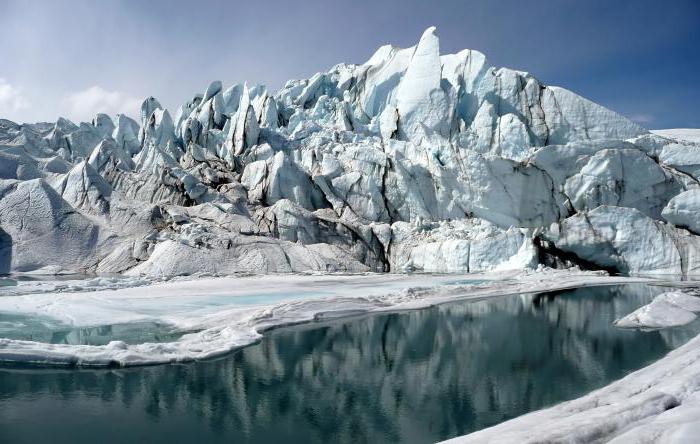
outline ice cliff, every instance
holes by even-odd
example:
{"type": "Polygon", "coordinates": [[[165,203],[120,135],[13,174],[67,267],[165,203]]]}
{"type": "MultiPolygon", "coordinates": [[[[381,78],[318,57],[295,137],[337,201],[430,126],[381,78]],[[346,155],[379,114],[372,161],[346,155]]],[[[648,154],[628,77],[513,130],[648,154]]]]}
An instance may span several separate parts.
{"type": "Polygon", "coordinates": [[[321,271],[473,271],[571,265],[629,273],[691,274],[700,269],[700,228],[694,216],[700,208],[700,144],[651,133],[623,117],[562,88],[547,86],[528,73],[490,66],[484,55],[472,49],[441,56],[435,28],[428,28],[414,48],[381,47],[362,65],[339,64],[306,80],[291,80],[276,94],[259,85],[234,85],[226,89],[216,80],[172,114],[151,96],[142,103],[140,121],[98,114],[92,122],[76,124],[62,118],[55,123],[19,124],[0,119],[0,272],[104,272],[167,275],[198,273],[321,271]]]}

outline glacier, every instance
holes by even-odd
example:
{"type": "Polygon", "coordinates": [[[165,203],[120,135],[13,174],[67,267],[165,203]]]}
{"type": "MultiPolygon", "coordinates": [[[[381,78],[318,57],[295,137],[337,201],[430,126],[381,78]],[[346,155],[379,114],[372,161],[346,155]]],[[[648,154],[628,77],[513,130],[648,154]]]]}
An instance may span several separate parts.
{"type": "Polygon", "coordinates": [[[139,123],[124,115],[97,114],[92,122],[74,123],[62,117],[55,123],[21,124],[0,120],[0,273],[118,273],[136,276],[172,276],[205,273],[338,271],[345,272],[389,271],[464,272],[574,266],[625,273],[689,275],[698,272],[698,226],[693,217],[700,186],[700,145],[684,132],[652,133],[617,114],[562,88],[544,85],[529,73],[491,66],[484,55],[474,50],[440,55],[439,37],[431,26],[413,48],[382,46],[362,65],[339,64],[306,80],[291,80],[275,94],[262,85],[237,84],[227,88],[215,80],[172,114],[153,96],[143,101],[139,123]]]}
{"type": "MultiPolygon", "coordinates": [[[[651,131],[564,88],[546,85],[527,72],[491,66],[484,55],[473,49],[442,55],[436,28],[430,27],[410,49],[383,45],[364,64],[340,64],[303,80],[290,80],[276,93],[263,85],[210,83],[171,114],[154,96],[144,99],[138,121],[124,115],[97,114],[91,122],[17,123],[0,118],[0,274],[116,274],[124,279],[19,286],[0,298],[0,311],[49,316],[76,325],[157,320],[176,326],[184,335],[176,342],[129,345],[116,341],[106,346],[78,346],[0,339],[0,359],[62,364],[135,365],[212,357],[257,340],[264,329],[331,316],[421,307],[450,299],[648,279],[603,276],[596,271],[661,278],[687,278],[700,273],[700,227],[695,216],[700,208],[700,130],[687,129],[651,131]],[[278,273],[318,274],[324,297],[264,304],[246,292],[246,285],[260,285],[276,295],[291,286],[320,286],[308,276],[278,278],[278,273]],[[491,282],[482,288],[452,283],[476,276],[491,282]],[[205,277],[273,273],[266,282],[247,277],[205,277]],[[235,296],[253,297],[253,304],[242,304],[235,296]],[[451,275],[402,274],[416,271],[451,275]],[[340,283],[346,290],[326,288],[340,283]],[[145,284],[152,296],[142,297],[145,284]],[[357,298],[358,286],[367,297],[357,298]]],[[[460,439],[466,442],[529,442],[535,428],[554,442],[564,436],[642,442],[645,436],[670,436],[670,427],[678,427],[680,440],[692,432],[692,421],[700,417],[697,338],[660,361],[586,397],[513,420],[460,439]]],[[[619,327],[659,328],[695,319],[698,307],[682,293],[668,293],[617,322],[619,327]]]]}

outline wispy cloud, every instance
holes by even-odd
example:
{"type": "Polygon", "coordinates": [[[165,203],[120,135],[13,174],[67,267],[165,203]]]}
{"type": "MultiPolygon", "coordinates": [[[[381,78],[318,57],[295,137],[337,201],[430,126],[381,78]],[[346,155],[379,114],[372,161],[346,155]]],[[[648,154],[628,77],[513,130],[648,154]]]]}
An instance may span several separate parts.
{"type": "Polygon", "coordinates": [[[648,124],[654,122],[655,119],[653,115],[644,113],[640,113],[642,114],[634,114],[630,116],[629,115],[629,119],[637,123],[644,125],[644,124],[648,124]]]}
{"type": "Polygon", "coordinates": [[[22,89],[11,84],[5,78],[0,78],[0,116],[13,116],[19,111],[27,109],[30,107],[30,102],[23,94],[22,89]]]}
{"type": "Polygon", "coordinates": [[[113,116],[118,113],[126,114],[133,117],[138,115],[138,111],[141,103],[139,99],[121,91],[109,91],[99,86],[93,86],[84,90],[72,93],[65,96],[63,102],[67,116],[74,120],[85,121],[92,119],[98,113],[105,113],[113,116]]]}

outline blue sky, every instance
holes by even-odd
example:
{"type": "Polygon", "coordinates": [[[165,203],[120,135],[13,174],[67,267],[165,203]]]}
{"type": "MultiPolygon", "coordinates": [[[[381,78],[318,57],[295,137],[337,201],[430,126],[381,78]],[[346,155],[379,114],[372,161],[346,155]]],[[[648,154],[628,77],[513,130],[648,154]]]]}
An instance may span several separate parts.
{"type": "Polygon", "coordinates": [[[339,62],[362,63],[383,43],[412,46],[427,26],[437,25],[442,54],[468,48],[483,51],[494,65],[529,71],[545,83],[562,86],[615,110],[651,128],[700,127],[700,0],[560,0],[364,1],[195,1],[44,1],[0,0],[0,116],[18,121],[55,120],[60,114],[76,120],[88,119],[95,111],[135,113],[142,99],[152,94],[171,110],[218,78],[226,85],[245,80],[278,89],[289,78],[306,78],[339,62]]]}

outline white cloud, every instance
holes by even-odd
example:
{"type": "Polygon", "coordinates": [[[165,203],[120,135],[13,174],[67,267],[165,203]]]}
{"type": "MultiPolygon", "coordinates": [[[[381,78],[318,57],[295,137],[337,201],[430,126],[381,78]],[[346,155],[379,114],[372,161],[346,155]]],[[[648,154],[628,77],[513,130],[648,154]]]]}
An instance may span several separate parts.
{"type": "Polygon", "coordinates": [[[93,86],[84,90],[66,95],[63,102],[67,115],[71,120],[82,121],[89,121],[98,113],[105,113],[113,116],[119,113],[126,114],[132,117],[138,116],[140,107],[142,101],[135,97],[119,91],[108,91],[99,86],[93,86]]]}
{"type": "Polygon", "coordinates": [[[16,87],[11,84],[4,78],[0,78],[0,117],[13,116],[19,111],[29,108],[30,104],[28,100],[23,96],[21,88],[16,87]]]}

